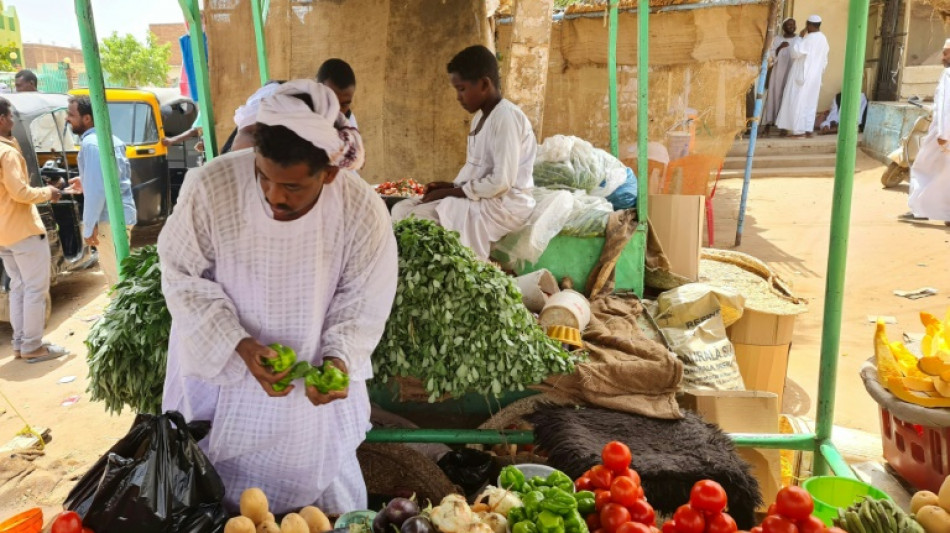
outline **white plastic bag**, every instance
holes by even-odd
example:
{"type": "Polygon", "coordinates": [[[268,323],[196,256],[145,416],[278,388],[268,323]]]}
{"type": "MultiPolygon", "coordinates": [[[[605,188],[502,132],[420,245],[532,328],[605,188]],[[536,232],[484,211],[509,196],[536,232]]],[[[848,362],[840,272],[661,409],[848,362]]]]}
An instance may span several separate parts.
{"type": "Polygon", "coordinates": [[[573,207],[560,233],[567,236],[580,237],[593,237],[604,236],[608,218],[613,211],[612,203],[603,198],[591,196],[581,191],[575,191],[573,207]]]}
{"type": "Polygon", "coordinates": [[[527,223],[520,229],[506,236],[493,246],[495,251],[500,253],[492,254],[502,261],[506,267],[518,271],[527,264],[537,262],[553,238],[560,233],[571,213],[574,206],[575,198],[570,192],[536,188],[531,191],[536,201],[536,205],[527,223]]]}
{"type": "Polygon", "coordinates": [[[538,148],[533,175],[536,186],[555,189],[582,190],[596,196],[606,198],[626,181],[626,171],[624,165],[616,158],[607,152],[597,148],[585,140],[570,136],[556,135],[546,139],[538,148]]]}

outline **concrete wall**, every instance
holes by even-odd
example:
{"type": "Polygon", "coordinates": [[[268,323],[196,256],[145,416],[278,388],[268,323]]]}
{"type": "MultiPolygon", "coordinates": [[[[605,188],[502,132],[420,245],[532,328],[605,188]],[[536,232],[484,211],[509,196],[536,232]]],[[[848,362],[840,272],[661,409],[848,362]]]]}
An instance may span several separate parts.
{"type": "Polygon", "coordinates": [[[923,0],[915,0],[910,3],[909,10],[909,23],[906,44],[905,66],[940,65],[942,49],[945,41],[950,35],[950,30],[944,25],[942,20],[934,11],[932,5],[923,0]]]}

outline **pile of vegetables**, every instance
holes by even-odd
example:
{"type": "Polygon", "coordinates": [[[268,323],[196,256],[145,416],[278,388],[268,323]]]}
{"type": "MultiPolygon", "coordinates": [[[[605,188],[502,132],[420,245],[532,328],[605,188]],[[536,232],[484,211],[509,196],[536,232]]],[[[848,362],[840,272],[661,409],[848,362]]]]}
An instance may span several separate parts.
{"type": "MultiPolygon", "coordinates": [[[[689,502],[679,507],[671,520],[665,522],[662,529],[663,533],[735,533],[738,529],[737,525],[733,518],[725,511],[728,503],[726,492],[720,484],[711,480],[701,480],[694,485],[691,491],[689,502]]],[[[793,528],[785,531],[792,532],[793,528]]]]}
{"type": "Polygon", "coordinates": [[[277,353],[276,357],[268,359],[262,359],[262,363],[277,374],[289,369],[289,374],[284,378],[276,383],[272,387],[277,393],[286,389],[295,379],[304,379],[306,386],[314,386],[322,395],[332,391],[338,391],[345,390],[349,383],[349,376],[326,359],[321,367],[314,367],[306,361],[296,362],[296,355],[295,350],[277,343],[268,346],[277,353]]]}
{"type": "Polygon", "coordinates": [[[156,245],[135,249],[122,264],[127,276],[115,286],[111,302],[100,319],[93,325],[85,342],[88,352],[89,377],[90,381],[88,389],[92,400],[104,402],[107,411],[118,414],[127,406],[137,413],[160,414],[171,320],[161,288],[161,274],[156,245]]]}
{"type": "Polygon", "coordinates": [[[882,321],[878,320],[874,338],[875,358],[879,382],[898,398],[904,401],[929,408],[950,408],[950,310],[943,321],[925,311],[920,313],[921,321],[927,331],[921,343],[922,358],[918,359],[900,341],[890,342],[886,334],[886,327],[882,321]]]}
{"type": "Polygon", "coordinates": [[[393,533],[397,532],[406,533],[437,533],[434,527],[427,515],[422,513],[418,504],[411,499],[403,498],[393,498],[384,509],[375,516],[372,525],[372,533],[393,533]]]}
{"type": "MultiPolygon", "coordinates": [[[[846,509],[838,509],[839,516],[834,520],[836,526],[849,533],[925,533],[925,529],[916,521],[890,500],[879,500],[871,498],[866,498],[846,509]]],[[[935,532],[950,531],[945,525],[940,528],[931,530],[935,532]]]]}
{"type": "Polygon", "coordinates": [[[925,533],[940,533],[950,531],[950,476],[943,481],[938,494],[928,491],[916,492],[911,501],[911,511],[925,533]]]}
{"type": "Polygon", "coordinates": [[[411,218],[395,224],[394,229],[399,249],[399,277],[395,301],[382,338],[372,357],[375,379],[383,383],[398,376],[419,378],[432,403],[447,394],[457,397],[469,392],[499,394],[511,390],[523,390],[525,386],[539,383],[552,374],[573,372],[576,356],[565,352],[558,342],[547,337],[532,314],[524,307],[521,295],[514,281],[494,266],[477,259],[471,249],[462,245],[457,235],[432,222],[411,218]]]}
{"type": "Polygon", "coordinates": [[[823,521],[812,514],[814,507],[814,503],[810,494],[803,488],[796,486],[789,486],[780,490],[776,497],[776,502],[769,507],[767,516],[760,526],[751,529],[751,533],[845,533],[845,531],[837,527],[827,527],[823,521]]]}
{"type": "Polygon", "coordinates": [[[385,182],[376,186],[376,192],[381,195],[389,196],[410,197],[424,194],[426,190],[425,186],[418,183],[412,179],[402,179],[394,182],[390,181],[385,182]]]}
{"type": "MultiPolygon", "coordinates": [[[[493,511],[489,505],[483,504],[478,504],[474,507],[470,507],[463,496],[454,494],[445,497],[440,504],[429,512],[429,518],[432,524],[442,533],[508,533],[508,519],[500,512],[505,509],[499,501],[493,511]]],[[[505,505],[512,505],[517,502],[511,500],[505,500],[505,505]]],[[[413,531],[408,533],[435,533],[428,531],[413,531]]]]}
{"type": "Polygon", "coordinates": [[[511,533],[587,533],[589,530],[583,516],[594,511],[595,497],[592,492],[586,491],[574,493],[573,481],[563,472],[555,471],[545,478],[538,476],[526,480],[522,472],[512,465],[503,469],[500,476],[500,483],[503,489],[513,492],[522,502],[522,506],[510,508],[506,517],[511,525],[511,533]]]}
{"type": "Polygon", "coordinates": [[[632,454],[626,445],[618,441],[612,441],[605,445],[601,454],[602,463],[593,467],[575,481],[575,488],[579,491],[594,491],[594,508],[584,513],[587,525],[593,530],[608,533],[649,533],[655,531],[656,515],[652,506],[646,501],[639,474],[631,468],[632,454]]]}
{"type": "Polygon", "coordinates": [[[242,493],[239,504],[240,508],[240,515],[231,519],[225,524],[224,533],[324,533],[333,529],[327,516],[318,508],[311,506],[304,507],[299,513],[290,513],[285,515],[278,527],[273,514],[269,510],[269,505],[265,494],[260,488],[249,488],[242,493]]]}

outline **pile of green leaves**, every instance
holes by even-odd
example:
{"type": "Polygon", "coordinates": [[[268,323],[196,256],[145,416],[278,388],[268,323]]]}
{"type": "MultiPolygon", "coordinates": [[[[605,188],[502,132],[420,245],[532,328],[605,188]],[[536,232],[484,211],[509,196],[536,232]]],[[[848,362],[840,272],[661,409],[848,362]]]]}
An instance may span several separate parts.
{"type": "Polygon", "coordinates": [[[115,286],[111,302],[100,319],[94,324],[85,342],[88,352],[87,356],[90,372],[89,392],[93,401],[104,401],[109,412],[120,413],[126,405],[136,413],[160,414],[161,410],[171,319],[161,288],[161,274],[157,248],[153,245],[134,250],[122,264],[127,276],[115,286]]]}
{"type": "Polygon", "coordinates": [[[373,356],[375,379],[383,383],[397,376],[417,378],[421,381],[432,403],[446,394],[457,397],[469,392],[498,396],[504,392],[524,389],[525,385],[537,384],[553,374],[573,372],[576,359],[562,349],[559,343],[546,336],[531,313],[523,305],[521,295],[514,281],[494,266],[477,259],[471,249],[462,245],[457,235],[431,222],[412,218],[398,223],[394,227],[399,249],[399,277],[395,302],[381,341],[373,356]]]}

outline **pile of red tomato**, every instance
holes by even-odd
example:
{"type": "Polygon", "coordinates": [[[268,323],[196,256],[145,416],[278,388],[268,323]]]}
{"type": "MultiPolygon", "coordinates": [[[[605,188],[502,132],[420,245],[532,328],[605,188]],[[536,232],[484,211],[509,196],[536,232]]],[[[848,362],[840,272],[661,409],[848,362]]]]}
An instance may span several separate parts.
{"type": "Polygon", "coordinates": [[[812,515],[814,504],[812,497],[805,489],[795,486],[790,486],[780,490],[776,498],[776,502],[769,507],[768,515],[760,526],[751,529],[751,533],[847,533],[839,528],[826,526],[822,520],[812,515]]]}
{"type": "Polygon", "coordinates": [[[576,480],[575,486],[578,491],[594,491],[596,512],[584,517],[592,533],[660,533],[655,526],[656,516],[653,507],[646,501],[639,474],[630,467],[632,457],[629,448],[621,442],[611,441],[602,450],[602,464],[595,466],[576,480]]]}
{"type": "Polygon", "coordinates": [[[711,480],[701,480],[694,485],[691,491],[689,503],[679,506],[672,519],[663,524],[662,533],[734,533],[738,531],[737,525],[733,518],[725,512],[728,502],[726,492],[720,484],[711,480]]]}

